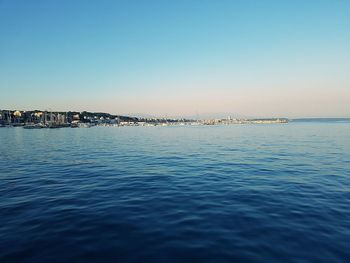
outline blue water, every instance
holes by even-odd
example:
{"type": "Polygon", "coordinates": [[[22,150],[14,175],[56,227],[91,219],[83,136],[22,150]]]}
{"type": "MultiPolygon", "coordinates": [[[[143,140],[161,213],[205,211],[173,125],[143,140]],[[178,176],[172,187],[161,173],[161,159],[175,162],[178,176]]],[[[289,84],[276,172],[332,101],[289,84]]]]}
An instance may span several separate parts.
{"type": "Polygon", "coordinates": [[[98,127],[87,129],[57,129],[25,130],[21,128],[0,128],[0,262],[198,262],[350,262],[350,122],[340,123],[295,123],[288,124],[181,127],[98,127]]]}

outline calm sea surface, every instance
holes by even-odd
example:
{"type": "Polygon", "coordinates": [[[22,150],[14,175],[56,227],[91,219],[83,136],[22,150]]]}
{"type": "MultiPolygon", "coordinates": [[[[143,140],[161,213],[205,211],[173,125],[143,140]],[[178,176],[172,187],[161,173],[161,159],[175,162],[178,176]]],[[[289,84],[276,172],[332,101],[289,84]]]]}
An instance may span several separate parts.
{"type": "Polygon", "coordinates": [[[179,127],[98,127],[87,129],[57,129],[25,130],[21,128],[0,128],[0,262],[51,262],[313,262],[350,262],[350,122],[337,123],[321,122],[293,122],[288,124],[179,127]]]}

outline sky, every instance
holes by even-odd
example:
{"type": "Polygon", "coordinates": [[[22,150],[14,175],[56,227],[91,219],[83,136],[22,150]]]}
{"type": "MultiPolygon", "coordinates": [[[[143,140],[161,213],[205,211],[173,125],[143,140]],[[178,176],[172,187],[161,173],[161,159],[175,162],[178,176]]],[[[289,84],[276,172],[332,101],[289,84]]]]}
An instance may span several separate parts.
{"type": "Polygon", "coordinates": [[[112,1],[96,0],[0,0],[0,109],[101,111],[116,114],[174,117],[196,116],[201,117],[300,117],[350,117],[350,0],[292,0],[288,1],[232,0],[139,0],[112,1]]]}

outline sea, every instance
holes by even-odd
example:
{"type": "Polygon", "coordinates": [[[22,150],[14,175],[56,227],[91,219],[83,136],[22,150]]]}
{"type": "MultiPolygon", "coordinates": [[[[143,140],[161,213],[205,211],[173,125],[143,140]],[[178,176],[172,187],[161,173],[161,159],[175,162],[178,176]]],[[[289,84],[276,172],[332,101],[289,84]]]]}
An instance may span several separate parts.
{"type": "Polygon", "coordinates": [[[350,120],[324,120],[296,120],[286,124],[258,124],[203,126],[137,127],[104,127],[27,130],[22,128],[0,128],[0,263],[21,262],[39,263],[46,262],[230,262],[350,262],[350,120]]]}

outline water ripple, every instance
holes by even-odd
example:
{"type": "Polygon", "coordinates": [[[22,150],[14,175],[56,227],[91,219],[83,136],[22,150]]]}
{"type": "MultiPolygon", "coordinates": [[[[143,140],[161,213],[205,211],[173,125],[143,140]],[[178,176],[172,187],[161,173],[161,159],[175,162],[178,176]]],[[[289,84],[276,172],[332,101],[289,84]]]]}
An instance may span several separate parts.
{"type": "Polygon", "coordinates": [[[140,127],[43,130],[0,129],[0,212],[0,262],[235,262],[348,262],[350,258],[350,165],[350,124],[304,124],[293,123],[286,125],[263,125],[200,127],[140,127]]]}

